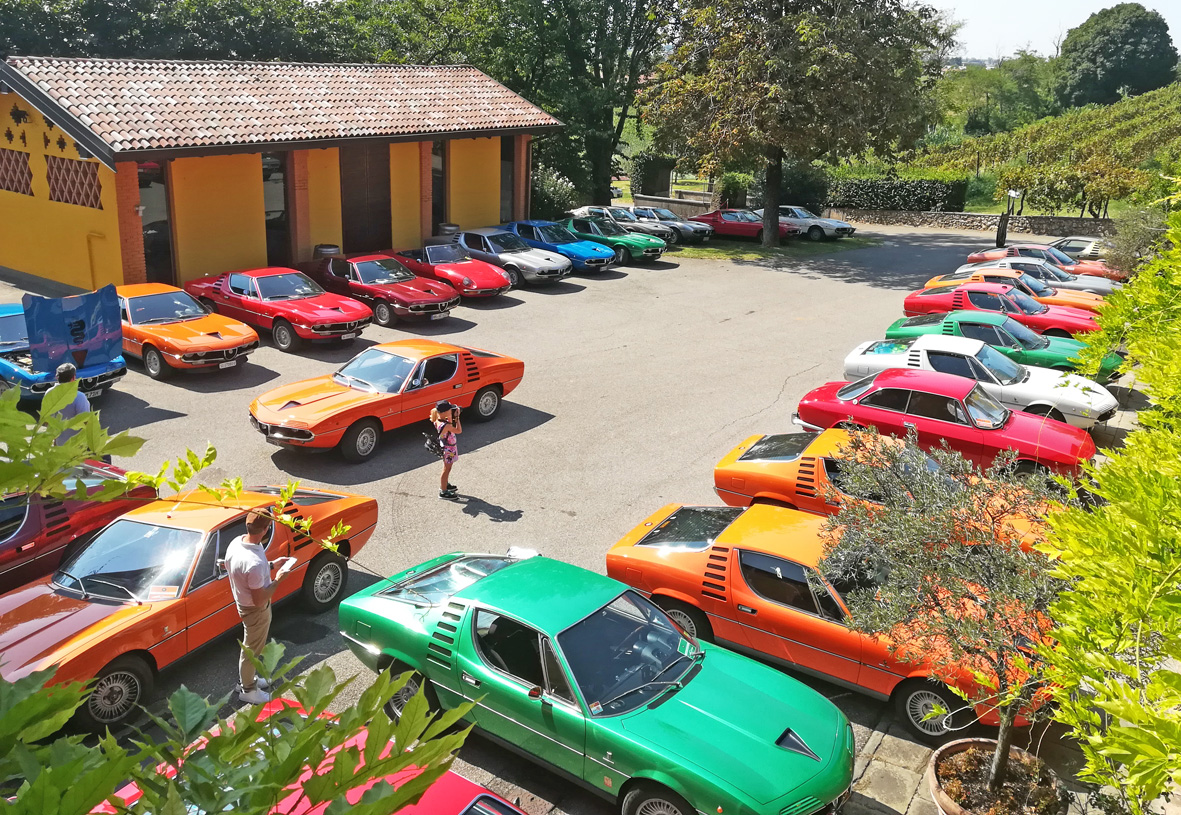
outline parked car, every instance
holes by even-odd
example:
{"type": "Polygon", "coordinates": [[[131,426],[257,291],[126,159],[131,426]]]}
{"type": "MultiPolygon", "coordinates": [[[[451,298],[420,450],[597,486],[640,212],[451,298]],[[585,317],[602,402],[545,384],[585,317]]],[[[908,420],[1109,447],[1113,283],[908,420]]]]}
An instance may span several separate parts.
{"type": "Polygon", "coordinates": [[[338,447],[347,461],[360,462],[372,457],[380,445],[383,432],[427,419],[431,408],[444,399],[472,412],[472,419],[485,422],[497,415],[503,398],[518,386],[523,376],[524,362],[487,351],[428,340],[404,340],[370,346],[333,373],[283,385],[259,395],[250,405],[251,423],[271,444],[296,449],[324,450],[338,447]]]}
{"type": "Polygon", "coordinates": [[[1081,291],[1060,290],[1047,285],[1040,280],[1017,269],[1007,269],[986,266],[937,276],[928,280],[924,287],[947,286],[954,286],[970,282],[984,282],[1010,286],[1039,302],[1046,305],[1068,307],[1098,313],[1106,303],[1103,297],[1081,291]]]}
{"type": "Polygon", "coordinates": [[[988,468],[1003,450],[1016,450],[1018,471],[1046,470],[1074,478],[1078,476],[1080,464],[1092,460],[1097,446],[1085,431],[1044,417],[1005,408],[972,379],[934,371],[890,369],[851,382],[830,382],[810,392],[802,399],[793,422],[813,431],[841,425],[875,428],[883,434],[904,437],[910,428],[916,431],[919,444],[926,449],[938,449],[944,442],[980,468],[988,468]]]}
{"type": "Polygon", "coordinates": [[[977,381],[983,390],[1007,408],[1047,417],[1084,429],[1089,429],[1114,417],[1118,408],[1117,400],[1107,389],[1092,380],[1074,374],[1036,366],[1027,366],[1014,361],[980,340],[927,333],[918,337],[873,341],[860,344],[844,360],[845,377],[851,381],[888,369],[903,368],[937,371],[977,381]]]}
{"type": "Polygon", "coordinates": [[[455,241],[465,248],[472,257],[490,263],[503,269],[513,288],[523,283],[554,283],[566,277],[572,272],[572,262],[561,254],[531,247],[513,232],[501,227],[489,227],[458,232],[455,241]]]}
{"type": "Polygon", "coordinates": [[[449,238],[430,238],[422,249],[399,251],[393,257],[417,276],[448,284],[463,297],[494,297],[511,289],[511,281],[504,271],[489,263],[472,258],[463,247],[455,243],[449,238]]]}
{"type": "Polygon", "coordinates": [[[301,269],[328,291],[359,300],[372,308],[374,322],[384,327],[392,326],[399,320],[443,320],[460,301],[458,293],[449,284],[417,276],[388,254],[360,254],[341,257],[327,257],[301,265],[301,269]]]}
{"type": "Polygon", "coordinates": [[[660,239],[668,245],[676,244],[681,241],[681,233],[673,227],[655,221],[643,221],[637,218],[631,211],[624,207],[585,206],[569,212],[572,217],[585,218],[599,218],[613,221],[627,231],[648,235],[660,239]]]}
{"type": "MultiPolygon", "coordinates": [[[[938,645],[910,641],[905,654],[894,652],[889,637],[862,634],[852,629],[843,594],[857,586],[829,582],[820,572],[825,550],[822,517],[793,509],[767,506],[744,508],[669,504],[661,508],[615,544],[606,555],[607,574],[646,594],[692,638],[716,643],[893,703],[896,717],[913,735],[926,742],[946,742],[948,734],[979,720],[991,725],[1000,724],[994,707],[981,705],[974,710],[932,673],[931,665],[920,658],[938,645]]],[[[967,668],[955,685],[965,691],[976,691],[967,668]]]]}
{"type": "Polygon", "coordinates": [[[1042,259],[1055,264],[1068,273],[1084,275],[1095,275],[1118,281],[1127,279],[1127,273],[1109,267],[1099,261],[1078,261],[1066,254],[1050,246],[1041,244],[1017,244],[999,248],[988,248],[969,254],[966,262],[973,263],[1010,257],[1026,257],[1042,259]]]}
{"type": "MultiPolygon", "coordinates": [[[[728,209],[721,209],[693,216],[689,220],[707,224],[714,228],[716,235],[720,237],[740,237],[753,238],[761,241],[763,233],[762,218],[750,210],[728,209]]],[[[779,225],[780,240],[799,234],[799,228],[780,220],[779,225]]]]}
{"type": "Polygon", "coordinates": [[[978,310],[1005,314],[1031,329],[1047,335],[1067,338],[1097,330],[1098,325],[1092,312],[1058,306],[1048,306],[1037,302],[1012,286],[989,283],[967,283],[956,287],[951,286],[926,288],[911,293],[904,300],[904,314],[908,316],[964,310],[978,310]]]}
{"type": "Polygon", "coordinates": [[[415,681],[389,711],[396,720],[408,695],[424,684],[430,705],[445,709],[478,698],[467,718],[498,743],[574,779],[610,801],[617,801],[623,814],[694,815],[721,811],[756,815],[835,810],[848,795],[855,749],[851,727],[842,712],[818,693],[768,666],[685,635],[661,609],[627,586],[600,574],[547,558],[453,553],[423,563],[351,596],[340,608],[341,632],[353,653],[372,671],[415,671],[415,681]]]}
{"type": "Polygon", "coordinates": [[[506,223],[505,229],[515,234],[530,246],[560,254],[569,259],[574,270],[584,272],[593,272],[604,271],[615,264],[615,252],[599,243],[577,237],[562,224],[550,221],[531,220],[506,223]]]}
{"type": "MultiPolygon", "coordinates": [[[[812,241],[819,241],[825,238],[839,238],[852,236],[856,230],[851,224],[837,219],[825,218],[816,215],[805,208],[791,205],[779,205],[778,210],[781,221],[795,226],[812,241]]],[[[752,211],[761,219],[765,210],[761,208],[752,211]]]]}
{"type": "Polygon", "coordinates": [[[328,342],[348,342],[359,336],[373,318],[369,307],[351,298],[329,293],[304,274],[294,269],[279,267],[268,267],[199,278],[185,283],[183,289],[211,310],[259,328],[270,330],[276,347],[285,352],[295,352],[305,341],[328,342]]]}
{"type": "Polygon", "coordinates": [[[77,366],[78,389],[90,399],[96,398],[115,385],[126,373],[119,322],[118,298],[112,285],[95,292],[55,299],[25,293],[22,304],[0,304],[0,392],[19,387],[22,401],[39,402],[56,383],[56,368],[66,361],[77,366]]]}
{"type": "MultiPolygon", "coordinates": [[[[1075,371],[1078,355],[1088,344],[1071,338],[1038,334],[1004,313],[974,310],[927,314],[897,320],[884,332],[888,339],[899,339],[930,334],[967,337],[987,343],[1018,363],[1043,367],[1061,371],[1075,371]]],[[[1101,383],[1111,381],[1124,359],[1116,353],[1109,353],[1104,359],[1095,380],[1101,383]]]]}
{"type": "Polygon", "coordinates": [[[1111,242],[1104,238],[1081,236],[1069,236],[1049,243],[1050,247],[1078,261],[1104,261],[1111,247],[1111,242]]]}
{"type": "Polygon", "coordinates": [[[639,207],[634,206],[629,208],[638,220],[646,222],[657,222],[678,231],[681,242],[689,243],[700,242],[707,242],[714,233],[713,228],[707,224],[681,218],[667,208],[639,207]]]}
{"type": "Polygon", "coordinates": [[[627,231],[612,220],[597,218],[570,218],[561,224],[580,239],[596,242],[613,249],[616,264],[626,264],[634,262],[653,262],[660,259],[668,246],[664,241],[653,236],[627,231]]]}
{"type": "Polygon", "coordinates": [[[992,268],[1017,270],[1054,288],[1087,292],[1098,295],[1106,296],[1121,288],[1123,284],[1093,275],[1077,275],[1066,272],[1057,266],[1045,260],[1030,258],[1006,258],[1002,259],[962,265],[955,272],[960,273],[973,270],[983,271],[992,268]]]}
{"type": "MultiPolygon", "coordinates": [[[[0,675],[9,682],[56,665],[55,682],[93,681],[94,685],[76,714],[83,726],[96,731],[124,723],[149,696],[155,673],[241,624],[225,571],[219,564],[230,541],[244,533],[249,511],[276,506],[282,486],[246,489],[228,505],[200,490],[150,503],[127,512],[65,558],[52,576],[0,596],[0,675]]],[[[299,592],[306,607],[318,613],[335,605],[345,593],[348,556],[356,555],[372,535],[377,519],[377,503],[370,498],[322,489],[301,489],[291,497],[290,512],[312,521],[311,535],[322,538],[340,521],[350,526],[337,555],[282,525],[274,525],[265,542],[268,559],[293,556],[298,561],[290,577],[277,585],[274,601],[299,592]]]]}
{"type": "Polygon", "coordinates": [[[167,378],[175,370],[210,368],[228,369],[246,361],[248,355],[258,348],[259,338],[255,330],[239,321],[210,311],[182,289],[157,283],[117,286],[122,324],[122,347],[125,354],[143,361],[145,372],[153,379],[167,378]]]}

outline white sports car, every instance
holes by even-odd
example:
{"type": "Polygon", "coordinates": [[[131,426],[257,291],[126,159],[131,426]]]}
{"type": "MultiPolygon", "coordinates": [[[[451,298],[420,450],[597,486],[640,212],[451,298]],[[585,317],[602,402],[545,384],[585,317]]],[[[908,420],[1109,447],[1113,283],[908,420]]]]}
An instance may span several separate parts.
{"type": "Polygon", "coordinates": [[[914,338],[874,341],[861,344],[845,358],[845,377],[851,381],[891,368],[912,368],[938,371],[977,380],[983,389],[1008,408],[1045,416],[1085,429],[1113,418],[1117,409],[1117,400],[1107,389],[1093,381],[1077,375],[1040,367],[1019,364],[979,340],[941,335],[925,335],[914,338]]]}
{"type": "MultiPolygon", "coordinates": [[[[856,230],[853,226],[846,222],[834,219],[822,218],[802,207],[786,205],[779,205],[779,221],[797,226],[800,230],[801,235],[806,235],[810,240],[819,241],[826,237],[837,238],[852,236],[856,230]]],[[[761,217],[764,209],[756,209],[755,213],[761,217]]]]}
{"type": "Polygon", "coordinates": [[[1124,285],[1096,275],[1076,275],[1068,273],[1043,259],[1019,257],[986,261],[961,265],[953,275],[963,274],[966,279],[972,272],[992,268],[1013,269],[1032,276],[1053,288],[1089,292],[1106,297],[1124,285]]]}

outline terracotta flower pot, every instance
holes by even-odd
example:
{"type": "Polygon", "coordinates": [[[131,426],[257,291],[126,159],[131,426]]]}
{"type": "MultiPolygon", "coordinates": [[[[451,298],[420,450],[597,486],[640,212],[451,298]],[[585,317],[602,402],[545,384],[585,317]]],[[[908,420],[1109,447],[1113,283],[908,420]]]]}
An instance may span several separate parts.
{"type": "MultiPolygon", "coordinates": [[[[966,738],[949,742],[934,751],[929,761],[927,771],[927,779],[933,800],[942,815],[974,815],[971,811],[964,809],[945,793],[937,775],[937,768],[941,760],[948,756],[962,752],[972,748],[981,748],[991,753],[996,747],[995,739],[977,738],[966,738]]],[[[1067,801],[1062,792],[1061,784],[1055,773],[1047,767],[1045,771],[1061,802],[1060,813],[1065,814],[1067,801]]],[[[1011,756],[1031,755],[1026,751],[1015,746],[1011,748],[1011,756]]]]}

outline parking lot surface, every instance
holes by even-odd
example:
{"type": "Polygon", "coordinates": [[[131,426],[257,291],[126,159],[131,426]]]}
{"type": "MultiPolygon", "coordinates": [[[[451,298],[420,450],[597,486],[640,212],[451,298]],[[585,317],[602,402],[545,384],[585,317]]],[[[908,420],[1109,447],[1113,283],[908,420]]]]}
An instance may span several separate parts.
{"type": "MultiPolygon", "coordinates": [[[[499,552],[518,545],[601,572],[607,548],[664,503],[716,504],[711,473],[715,461],[750,434],[791,431],[790,417],[802,395],[823,382],[841,378],[843,357],[859,342],[877,338],[901,313],[901,298],[933,275],[953,271],[970,251],[992,242],[988,234],[871,226],[858,232],[879,241],[877,246],[833,252],[774,267],[751,261],[682,260],[670,252],[662,262],[569,279],[547,288],[527,289],[457,308],[447,321],[370,328],[351,346],[313,346],[295,355],[282,354],[264,337],[263,347],[241,369],[190,374],[155,383],[134,360],[124,381],[95,404],[111,431],[127,429],[147,440],[139,456],[115,464],[153,472],[163,460],[215,444],[218,462],[202,476],[207,484],[238,475],[247,484],[282,483],[290,479],[368,494],[380,502],[379,526],[350,574],[350,592],[432,556],[456,550],[499,552]],[[256,395],[279,384],[329,372],[369,345],[409,337],[427,337],[502,352],[526,361],[524,380],[491,423],[466,423],[452,480],[460,495],[454,503],[437,498],[440,464],[424,448],[419,426],[387,433],[376,458],[356,466],[336,455],[283,451],[267,444],[248,422],[248,405],[256,395]]],[[[462,750],[456,770],[515,799],[530,813],[610,813],[610,805],[477,737],[462,750]]],[[[271,635],[305,658],[304,669],[328,662],[340,676],[362,674],[337,704],[346,705],[367,685],[369,674],[349,653],[337,631],[335,610],[312,617],[290,602],[276,607],[271,635]]],[[[236,681],[237,630],[162,673],[156,692],[157,700],[182,684],[211,697],[227,693],[236,681]]],[[[816,680],[805,680],[846,710],[862,746],[882,717],[884,704],[816,680]]],[[[0,284],[0,300],[20,299],[20,289],[0,284]]]]}

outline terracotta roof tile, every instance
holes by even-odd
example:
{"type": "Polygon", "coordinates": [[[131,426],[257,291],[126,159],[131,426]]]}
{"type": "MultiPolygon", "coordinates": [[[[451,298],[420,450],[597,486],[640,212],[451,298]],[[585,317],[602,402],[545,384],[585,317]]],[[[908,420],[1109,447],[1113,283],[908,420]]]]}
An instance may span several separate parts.
{"type": "Polygon", "coordinates": [[[558,126],[562,123],[473,67],[459,64],[438,66],[165,61],[30,57],[11,57],[6,61],[92,130],[116,152],[140,149],[327,140],[352,137],[399,137],[558,126]]]}

